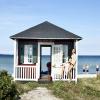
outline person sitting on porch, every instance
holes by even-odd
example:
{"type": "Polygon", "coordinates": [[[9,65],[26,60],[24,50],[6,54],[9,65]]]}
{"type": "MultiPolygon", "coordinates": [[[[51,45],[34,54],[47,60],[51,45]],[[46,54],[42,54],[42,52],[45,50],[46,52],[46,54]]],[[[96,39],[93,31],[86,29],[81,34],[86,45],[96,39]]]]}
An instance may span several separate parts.
{"type": "Polygon", "coordinates": [[[66,61],[67,62],[61,65],[62,69],[62,77],[63,75],[64,71],[67,77],[68,73],[72,70],[72,67],[73,69],[76,63],[76,57],[75,48],[74,50],[73,48],[71,57],[68,62],[66,61]]]}
{"type": "Polygon", "coordinates": [[[71,65],[71,59],[69,59],[69,61],[65,63],[64,67],[65,65],[65,70],[64,68],[65,72],[66,77],[67,76],[69,69],[71,65]]]}

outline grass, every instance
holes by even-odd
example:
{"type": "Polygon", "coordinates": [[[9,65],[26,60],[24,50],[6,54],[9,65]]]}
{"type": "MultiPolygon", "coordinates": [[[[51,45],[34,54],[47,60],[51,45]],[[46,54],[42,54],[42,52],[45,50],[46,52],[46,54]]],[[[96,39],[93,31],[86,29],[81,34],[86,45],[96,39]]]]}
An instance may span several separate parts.
{"type": "Polygon", "coordinates": [[[37,87],[46,87],[51,90],[52,90],[54,95],[58,97],[63,98],[63,100],[100,100],[100,75],[97,80],[96,78],[90,79],[78,79],[78,81],[76,85],[74,82],[69,82],[71,83],[62,81],[53,82],[49,84],[40,84],[36,82],[29,82],[23,83],[17,82],[16,85],[17,83],[17,87],[20,93],[21,93],[27,92],[37,87]]]}
{"type": "Polygon", "coordinates": [[[19,94],[23,94],[24,93],[32,90],[39,86],[40,85],[36,82],[16,82],[16,86],[19,93],[19,94]]]}
{"type": "Polygon", "coordinates": [[[48,88],[53,90],[53,94],[57,96],[58,97],[63,98],[65,100],[100,100],[100,76],[99,79],[93,78],[95,79],[78,79],[78,80],[77,84],[76,84],[72,82],[71,83],[60,81],[52,83],[52,85],[48,85],[48,88]]]}
{"type": "Polygon", "coordinates": [[[53,94],[57,96],[58,97],[63,98],[65,100],[99,100],[100,96],[100,90],[96,88],[99,87],[100,87],[98,83],[98,85],[96,84],[94,84],[98,87],[95,88],[93,83],[92,85],[92,80],[89,80],[86,84],[86,82],[85,83],[84,85],[84,81],[86,81],[88,81],[86,80],[88,79],[84,79],[82,80],[78,80],[78,83],[76,84],[72,82],[73,83],[64,82],[60,81],[62,82],[55,82],[50,86],[48,88],[53,90],[53,94]],[[91,82],[91,85],[88,85],[88,82],[91,82]]]}

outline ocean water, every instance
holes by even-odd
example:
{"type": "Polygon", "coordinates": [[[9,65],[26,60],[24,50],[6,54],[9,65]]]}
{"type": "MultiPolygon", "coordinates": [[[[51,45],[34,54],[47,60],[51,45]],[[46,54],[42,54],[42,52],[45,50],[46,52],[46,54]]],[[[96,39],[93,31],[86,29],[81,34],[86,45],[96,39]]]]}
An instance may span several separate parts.
{"type": "MultiPolygon", "coordinates": [[[[100,70],[100,56],[79,56],[78,59],[78,74],[84,74],[83,69],[84,65],[88,64],[89,68],[88,67],[89,71],[88,73],[93,74],[97,73],[96,72],[96,66],[98,63],[99,67],[100,70]]],[[[100,72],[100,71],[99,70],[99,72],[100,72]]]]}
{"type": "MultiPolygon", "coordinates": [[[[91,74],[95,74],[96,72],[96,64],[99,64],[99,68],[100,66],[100,56],[79,56],[78,59],[78,74],[84,74],[83,70],[83,66],[87,64],[89,65],[89,72],[87,73],[91,74]]],[[[0,70],[6,69],[4,70],[7,70],[11,75],[13,72],[13,55],[0,55],[0,70]]],[[[50,60],[50,57],[46,56],[45,56],[43,57],[42,58],[42,66],[45,66],[41,68],[43,69],[41,70],[46,71],[47,71],[47,67],[46,66],[47,66],[47,62],[51,61],[50,60]]]]}
{"type": "Polygon", "coordinates": [[[11,75],[13,72],[13,61],[14,63],[13,59],[13,55],[0,55],[0,70],[7,70],[11,75]]]}

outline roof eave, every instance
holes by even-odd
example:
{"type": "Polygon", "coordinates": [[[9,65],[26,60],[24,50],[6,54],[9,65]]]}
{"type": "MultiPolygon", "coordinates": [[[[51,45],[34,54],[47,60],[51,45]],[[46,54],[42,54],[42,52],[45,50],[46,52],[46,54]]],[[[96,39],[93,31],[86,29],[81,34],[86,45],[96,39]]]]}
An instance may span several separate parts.
{"type": "Polygon", "coordinates": [[[49,40],[53,39],[57,40],[64,39],[64,40],[68,39],[69,41],[69,39],[74,40],[82,40],[82,38],[35,38],[29,37],[31,38],[21,37],[9,37],[14,40],[17,39],[49,39],[49,40]]]}

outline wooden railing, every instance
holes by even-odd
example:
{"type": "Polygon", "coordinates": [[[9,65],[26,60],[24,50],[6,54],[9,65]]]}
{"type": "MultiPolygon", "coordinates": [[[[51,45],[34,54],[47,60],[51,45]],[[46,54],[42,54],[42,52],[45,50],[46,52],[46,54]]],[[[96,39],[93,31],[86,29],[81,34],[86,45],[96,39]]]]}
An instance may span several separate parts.
{"type": "Polygon", "coordinates": [[[37,81],[37,71],[36,66],[19,66],[15,67],[15,80],[22,80],[23,82],[23,80],[27,81],[34,80],[32,81],[37,81]]]}
{"type": "Polygon", "coordinates": [[[65,80],[66,81],[70,79],[72,80],[76,80],[75,68],[74,68],[68,73],[66,73],[64,69],[64,71],[62,71],[61,67],[57,67],[52,69],[53,73],[52,77],[53,75],[53,80],[65,80]]]}

